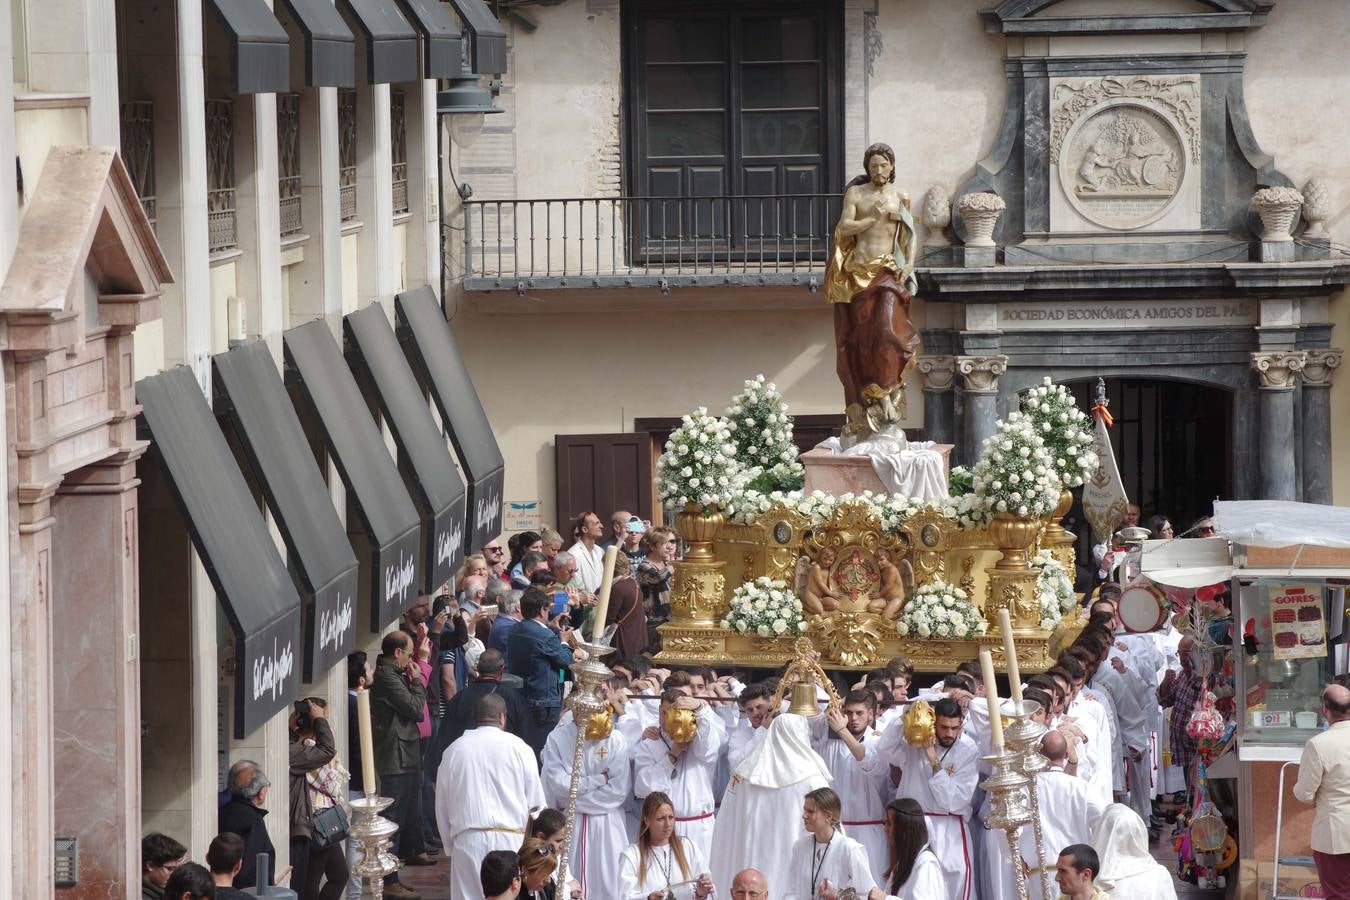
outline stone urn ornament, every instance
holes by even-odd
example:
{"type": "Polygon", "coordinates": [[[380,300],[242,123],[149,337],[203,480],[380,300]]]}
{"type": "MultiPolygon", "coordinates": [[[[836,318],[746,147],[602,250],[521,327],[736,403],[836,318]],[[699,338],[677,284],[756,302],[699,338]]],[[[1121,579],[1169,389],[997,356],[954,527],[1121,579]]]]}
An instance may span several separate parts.
{"type": "Polygon", "coordinates": [[[1327,238],[1329,235],[1325,227],[1325,221],[1330,213],[1330,192],[1325,182],[1314,176],[1305,185],[1302,192],[1303,203],[1302,215],[1308,226],[1302,236],[1306,238],[1327,238]]]}
{"type": "Polygon", "coordinates": [[[944,232],[951,221],[951,201],[946,189],[940,185],[935,185],[926,194],[922,209],[922,221],[926,229],[925,246],[944,246],[948,244],[944,232]]]}
{"type": "Polygon", "coordinates": [[[978,192],[964,195],[957,200],[956,208],[965,224],[967,233],[965,245],[969,247],[991,247],[996,246],[992,236],[999,217],[1006,208],[1006,203],[1001,197],[991,192],[978,192]]]}
{"type": "Polygon", "coordinates": [[[1252,204],[1261,220],[1263,228],[1261,239],[1267,242],[1289,242],[1293,240],[1291,232],[1293,224],[1304,201],[1303,194],[1294,188],[1286,187],[1267,187],[1256,192],[1252,199],[1252,204]]]}

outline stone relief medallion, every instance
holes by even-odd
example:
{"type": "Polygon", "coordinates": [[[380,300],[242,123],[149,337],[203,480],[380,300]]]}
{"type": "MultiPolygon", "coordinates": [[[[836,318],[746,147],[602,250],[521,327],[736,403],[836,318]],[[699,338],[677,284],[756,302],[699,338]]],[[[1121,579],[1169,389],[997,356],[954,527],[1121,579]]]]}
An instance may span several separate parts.
{"type": "Polygon", "coordinates": [[[1106,228],[1126,230],[1144,227],[1164,216],[1178,198],[1189,162],[1183,137],[1171,118],[1142,101],[1116,100],[1084,114],[1066,134],[1058,165],[1061,184],[1070,204],[1088,220],[1106,228]]]}

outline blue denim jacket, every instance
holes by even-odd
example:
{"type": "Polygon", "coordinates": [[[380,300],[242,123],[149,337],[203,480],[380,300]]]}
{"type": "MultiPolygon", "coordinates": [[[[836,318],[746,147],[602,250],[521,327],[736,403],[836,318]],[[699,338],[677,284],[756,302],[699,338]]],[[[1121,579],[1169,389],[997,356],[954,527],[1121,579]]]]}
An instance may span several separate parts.
{"type": "Polygon", "coordinates": [[[561,676],[573,660],[572,650],[563,644],[557,634],[537,620],[525,620],[512,628],[507,639],[506,667],[508,672],[521,678],[524,683],[523,693],[530,706],[561,706],[561,676]]]}

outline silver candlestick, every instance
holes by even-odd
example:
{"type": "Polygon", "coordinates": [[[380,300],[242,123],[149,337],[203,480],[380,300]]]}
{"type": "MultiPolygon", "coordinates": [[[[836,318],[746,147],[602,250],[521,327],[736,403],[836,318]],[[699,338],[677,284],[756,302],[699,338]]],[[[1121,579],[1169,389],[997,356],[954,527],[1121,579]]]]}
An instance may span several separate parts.
{"type": "Polygon", "coordinates": [[[1019,704],[1014,701],[1007,701],[1012,722],[1004,728],[1005,743],[1009,751],[1015,753],[1014,769],[1028,779],[1028,796],[1035,842],[1037,863],[1042,889],[1042,897],[1048,900],[1052,897],[1043,837],[1036,778],[1039,774],[1048,768],[1048,762],[1039,751],[1040,740],[1047,731],[1046,727],[1032,720],[1031,716],[1040,710],[1040,705],[1034,701],[1024,700],[1019,704]]]}
{"type": "Polygon", "coordinates": [[[606,644],[579,642],[575,646],[585,651],[587,658],[573,663],[570,667],[574,678],[574,686],[569,698],[576,735],[570,782],[565,813],[565,824],[557,878],[558,896],[564,900],[569,896],[567,885],[575,827],[576,805],[584,759],[586,725],[591,715],[602,711],[605,705],[604,686],[613,673],[602,661],[600,657],[615,651],[606,644]]]}
{"type": "Polygon", "coordinates": [[[980,785],[989,795],[990,808],[987,821],[991,828],[1002,830],[1007,835],[1018,900],[1029,900],[1025,875],[1020,856],[1020,829],[1034,820],[1028,795],[1031,780],[1016,769],[1018,753],[1000,748],[996,754],[983,758],[993,769],[993,774],[980,785]]]}
{"type": "Polygon", "coordinates": [[[348,838],[356,842],[359,852],[359,858],[352,870],[357,877],[364,880],[376,900],[383,900],[383,879],[400,868],[400,862],[390,851],[392,839],[399,826],[380,814],[394,802],[393,798],[378,796],[367,790],[364,796],[349,801],[354,816],[348,831],[348,838]]]}

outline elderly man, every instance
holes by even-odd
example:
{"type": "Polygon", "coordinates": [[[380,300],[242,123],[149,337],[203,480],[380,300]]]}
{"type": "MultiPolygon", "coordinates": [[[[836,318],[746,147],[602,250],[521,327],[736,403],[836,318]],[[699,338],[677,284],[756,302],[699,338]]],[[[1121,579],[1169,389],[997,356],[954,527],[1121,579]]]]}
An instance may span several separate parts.
{"type": "Polygon", "coordinates": [[[187,849],[175,839],[161,833],[156,832],[146,835],[142,840],[142,900],[163,900],[165,886],[170,876],[186,859],[187,849]]]}
{"type": "Polygon", "coordinates": [[[1310,842],[1324,895],[1330,898],[1350,898],[1350,689],[1334,682],[1325,688],[1322,695],[1323,711],[1331,727],[1304,744],[1297,781],[1292,791],[1298,800],[1316,807],[1310,842]]]}
{"type": "Polygon", "coordinates": [[[764,875],[756,868],[746,868],[736,874],[732,881],[730,893],[732,900],[767,900],[768,896],[767,884],[764,875]]]}
{"type": "Polygon", "coordinates": [[[244,862],[233,883],[236,888],[256,887],[256,858],[259,853],[267,853],[271,859],[276,860],[275,850],[264,821],[267,810],[263,808],[271,783],[259,765],[252,760],[240,759],[231,766],[227,778],[230,800],[219,809],[219,832],[233,832],[244,840],[244,862]]]}
{"type": "Polygon", "coordinates": [[[467,613],[471,616],[478,613],[483,604],[488,585],[488,580],[485,576],[473,575],[464,578],[460,583],[459,598],[459,606],[462,611],[467,613]]]}
{"type": "Polygon", "coordinates": [[[446,709],[440,728],[430,742],[425,761],[426,768],[434,774],[446,749],[473,727],[477,701],[484,695],[497,694],[505,701],[507,720],[506,731],[524,740],[528,739],[533,724],[529,706],[518,689],[503,683],[504,657],[498,650],[485,650],[478,659],[476,678],[452,699],[446,709]]]}
{"type": "Polygon", "coordinates": [[[473,900],[480,895],[479,873],[482,861],[491,851],[518,848],[526,836],[527,823],[546,805],[534,754],[522,740],[505,732],[506,705],[498,694],[487,694],[479,698],[475,707],[476,727],[466,733],[443,755],[436,779],[436,813],[443,846],[450,851],[451,900],[473,900]]]}
{"type": "Polygon", "coordinates": [[[493,621],[491,626],[486,644],[487,649],[500,651],[504,655],[507,648],[507,639],[511,631],[522,618],[520,610],[520,601],[523,591],[513,590],[504,594],[498,601],[498,614],[493,621]]]}
{"type": "Polygon", "coordinates": [[[623,545],[627,536],[628,524],[633,515],[626,510],[617,510],[610,516],[610,534],[603,540],[598,543],[601,550],[607,550],[610,546],[623,545]]]}

